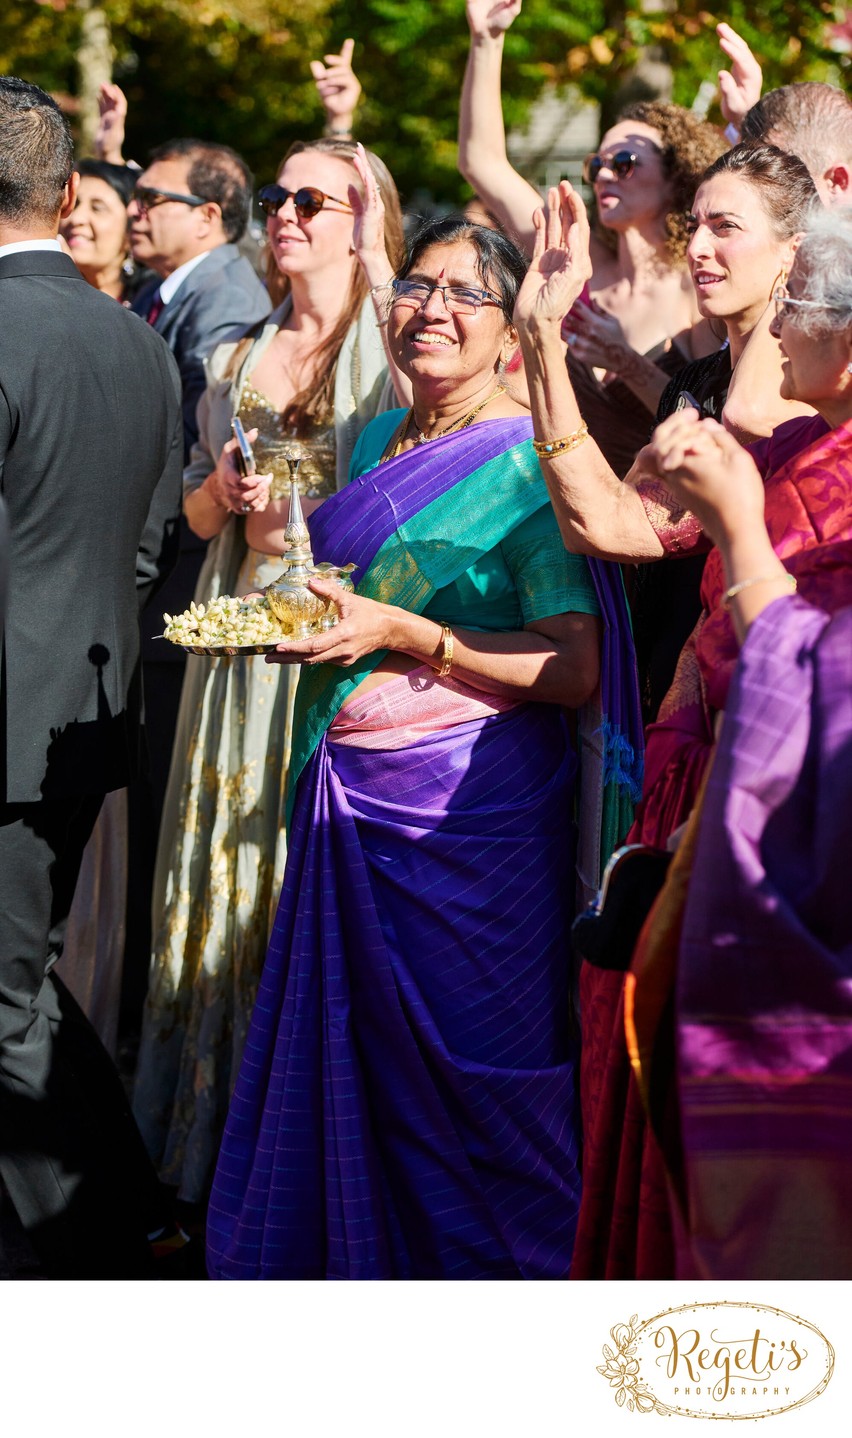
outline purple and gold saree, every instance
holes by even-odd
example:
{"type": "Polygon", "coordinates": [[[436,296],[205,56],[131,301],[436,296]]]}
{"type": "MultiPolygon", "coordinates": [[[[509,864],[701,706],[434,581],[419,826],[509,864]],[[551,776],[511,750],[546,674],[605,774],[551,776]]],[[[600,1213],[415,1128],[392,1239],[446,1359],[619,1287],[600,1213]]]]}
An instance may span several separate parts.
{"type": "MultiPolygon", "coordinates": [[[[422,669],[346,701],[383,655],[377,653],[346,669],[320,665],[302,672],[293,775],[298,777],[283,890],[239,1079],[235,1088],[209,1209],[208,1252],[211,1275],[221,1278],[507,1278],[567,1276],[579,1196],[576,1043],[572,1028],[568,936],[575,890],[572,806],[576,763],[564,715],[556,705],[503,702],[422,669]]],[[[389,461],[351,481],[311,522],[316,558],[357,562],[360,593],[420,612],[549,501],[529,440],[530,421],[490,421],[389,461]]],[[[641,742],[630,633],[618,571],[599,564],[594,574],[608,661],[602,692],[606,801],[600,829],[625,832],[641,742]]]]}

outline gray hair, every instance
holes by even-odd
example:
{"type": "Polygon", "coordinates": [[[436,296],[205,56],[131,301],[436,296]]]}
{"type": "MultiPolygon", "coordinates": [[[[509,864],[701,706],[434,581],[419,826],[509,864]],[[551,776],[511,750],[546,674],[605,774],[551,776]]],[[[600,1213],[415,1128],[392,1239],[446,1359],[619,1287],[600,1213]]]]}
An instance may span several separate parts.
{"type": "Polygon", "coordinates": [[[771,143],[801,158],[816,180],[834,163],[852,161],[852,104],[840,88],[820,82],[796,82],[766,93],[745,115],[741,128],[742,141],[771,143]]]}
{"type": "Polygon", "coordinates": [[[804,332],[811,334],[844,329],[852,323],[852,208],[834,207],[814,212],[795,255],[794,267],[803,284],[798,298],[811,302],[815,308],[803,306],[794,309],[793,323],[804,332]]]}

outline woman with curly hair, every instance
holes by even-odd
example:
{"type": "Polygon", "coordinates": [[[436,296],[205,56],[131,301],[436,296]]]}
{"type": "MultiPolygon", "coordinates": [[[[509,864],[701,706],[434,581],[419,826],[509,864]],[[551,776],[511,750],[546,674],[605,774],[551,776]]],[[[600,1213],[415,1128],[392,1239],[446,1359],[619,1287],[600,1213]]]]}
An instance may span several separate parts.
{"type": "MultiPolygon", "coordinates": [[[[700,314],[686,265],[686,218],[700,177],[726,146],[718,131],[679,106],[653,101],[631,105],[603,136],[598,152],[587,158],[584,176],[595,192],[598,225],[593,244],[593,274],[588,286],[563,323],[563,337],[568,343],[568,368],[583,416],[612,469],[622,477],[651,432],[658,403],[671,375],[688,363],[718,349],[720,340],[700,314]]],[[[459,167],[482,200],[530,254],[534,243],[533,213],[542,205],[537,191],[512,168],[506,153],[500,93],[503,36],[520,10],[519,0],[495,6],[492,0],[466,0],[472,43],[461,97],[459,167]]]]}

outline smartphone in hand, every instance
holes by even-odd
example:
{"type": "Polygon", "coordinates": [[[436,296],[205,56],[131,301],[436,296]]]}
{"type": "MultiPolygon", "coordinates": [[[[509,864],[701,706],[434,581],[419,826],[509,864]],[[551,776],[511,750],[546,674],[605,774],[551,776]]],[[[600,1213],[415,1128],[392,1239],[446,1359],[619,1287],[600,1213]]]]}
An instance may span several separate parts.
{"type": "Polygon", "coordinates": [[[236,455],[237,464],[244,478],[256,474],[256,463],[252,448],[248,440],[240,417],[236,415],[232,418],[231,426],[234,437],[239,445],[236,455]]]}

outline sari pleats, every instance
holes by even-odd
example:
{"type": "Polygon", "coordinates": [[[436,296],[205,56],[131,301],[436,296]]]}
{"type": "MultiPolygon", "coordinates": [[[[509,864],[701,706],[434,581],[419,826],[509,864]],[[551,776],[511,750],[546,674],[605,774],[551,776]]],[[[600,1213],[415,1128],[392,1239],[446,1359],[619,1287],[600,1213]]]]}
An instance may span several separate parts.
{"type": "Polygon", "coordinates": [[[567,822],[575,763],[558,709],[525,705],[422,738],[404,750],[368,751],[322,739],[302,777],[282,898],[220,1157],[207,1223],[211,1273],[230,1278],[558,1278],[567,1276],[579,1197],[575,1047],[571,1034],[567,939],[573,895],[573,839],[567,822]]]}

